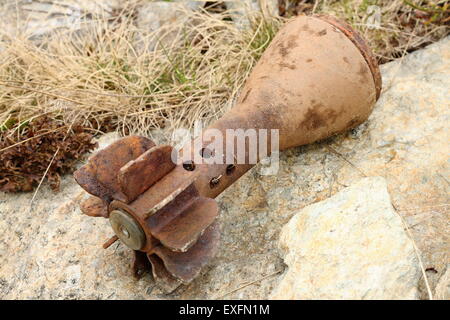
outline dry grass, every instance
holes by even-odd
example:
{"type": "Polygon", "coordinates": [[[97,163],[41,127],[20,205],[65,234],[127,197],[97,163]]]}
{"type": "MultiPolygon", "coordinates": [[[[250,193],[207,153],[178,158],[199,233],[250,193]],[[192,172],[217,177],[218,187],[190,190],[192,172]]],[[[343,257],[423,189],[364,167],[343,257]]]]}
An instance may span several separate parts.
{"type": "MultiPolygon", "coordinates": [[[[80,36],[80,32],[72,30],[60,30],[51,37],[39,41],[38,47],[25,36],[11,39],[0,54],[0,128],[6,129],[9,121],[25,121],[31,117],[45,113],[69,122],[80,120],[84,125],[103,131],[119,130],[123,133],[136,132],[147,135],[152,128],[190,126],[195,119],[213,119],[225,108],[230,106],[251,69],[284,20],[255,14],[251,29],[246,31],[239,30],[227,17],[226,13],[186,12],[187,19],[181,19],[178,24],[172,24],[152,33],[144,33],[136,27],[135,20],[136,2],[115,13],[115,18],[109,20],[99,17],[93,22],[95,31],[88,37],[80,36]],[[154,51],[147,49],[148,45],[157,43],[154,51]]],[[[445,24],[437,24],[415,18],[415,8],[401,1],[370,0],[318,1],[281,1],[289,14],[296,7],[298,13],[329,13],[346,19],[366,36],[381,61],[386,61],[435,40],[449,32],[445,24]],[[370,11],[368,7],[375,4],[381,7],[381,26],[375,29],[367,26],[370,11]]],[[[416,8],[427,8],[427,1],[416,1],[416,8]]]]}
{"type": "Polygon", "coordinates": [[[256,14],[251,30],[243,31],[235,27],[233,23],[224,20],[225,14],[187,13],[188,19],[148,34],[140,32],[134,23],[132,7],[117,14],[117,20],[108,22],[99,20],[94,39],[87,37],[83,40],[72,31],[62,31],[48,39],[42,40],[39,47],[24,39],[13,39],[0,55],[0,125],[6,126],[11,119],[22,121],[39,114],[51,114],[68,122],[80,119],[84,125],[104,131],[119,129],[124,133],[133,132],[148,134],[151,129],[170,126],[189,126],[197,119],[210,119],[232,102],[251,69],[272,38],[281,22],[277,19],[267,20],[256,14]],[[154,51],[146,49],[153,43],[157,43],[154,51]],[[133,44],[133,39],[140,39],[137,45],[133,44]]]}
{"type": "MultiPolygon", "coordinates": [[[[244,31],[238,29],[227,17],[226,13],[185,12],[187,19],[181,19],[178,24],[172,24],[152,33],[144,33],[135,26],[136,2],[131,2],[109,20],[99,16],[91,22],[90,28],[96,30],[87,37],[74,30],[60,30],[47,39],[40,39],[38,46],[24,35],[9,40],[0,55],[0,130],[7,130],[9,121],[20,122],[44,113],[69,123],[78,120],[86,126],[103,131],[118,130],[125,134],[131,132],[147,134],[152,128],[190,126],[195,119],[212,119],[232,104],[249,72],[284,20],[255,13],[251,29],[244,31]],[[147,49],[148,45],[157,43],[154,51],[147,49]]],[[[365,35],[381,62],[388,61],[400,55],[434,41],[448,33],[447,22],[441,23],[448,15],[448,10],[443,5],[431,7],[428,1],[415,1],[413,6],[401,0],[351,0],[337,1],[281,0],[280,5],[285,16],[294,13],[326,13],[333,14],[348,21],[365,35]],[[367,25],[370,14],[369,6],[375,4],[381,7],[381,24],[379,28],[372,28],[367,25]],[[417,18],[417,8],[423,8],[422,18],[417,18]],[[437,13],[430,17],[430,10],[437,13]]]]}

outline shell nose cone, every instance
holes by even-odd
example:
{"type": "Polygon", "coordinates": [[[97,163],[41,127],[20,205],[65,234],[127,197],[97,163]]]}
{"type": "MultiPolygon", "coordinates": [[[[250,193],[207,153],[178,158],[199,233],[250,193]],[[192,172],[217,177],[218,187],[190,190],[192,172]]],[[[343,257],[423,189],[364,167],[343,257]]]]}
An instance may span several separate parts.
{"type": "Polygon", "coordinates": [[[320,14],[312,16],[322,20],[332,25],[338,29],[348,37],[355,45],[359,50],[363,56],[367,63],[371,71],[373,78],[375,86],[376,92],[376,99],[378,100],[381,92],[382,86],[382,80],[381,75],[377,61],[374,56],[370,48],[367,44],[363,37],[347,23],[332,16],[328,15],[320,14]]]}

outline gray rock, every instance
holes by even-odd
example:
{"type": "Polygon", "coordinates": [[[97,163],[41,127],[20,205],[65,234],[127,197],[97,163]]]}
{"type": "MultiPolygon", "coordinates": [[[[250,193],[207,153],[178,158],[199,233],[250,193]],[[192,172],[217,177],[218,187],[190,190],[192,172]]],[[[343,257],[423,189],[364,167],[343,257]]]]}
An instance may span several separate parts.
{"type": "Polygon", "coordinates": [[[10,1],[5,3],[1,6],[0,17],[0,37],[6,40],[16,37],[26,38],[37,42],[44,37],[50,36],[56,32],[64,32],[72,34],[76,37],[82,35],[87,36],[94,32],[100,24],[99,20],[105,21],[113,16],[114,12],[120,5],[120,1],[116,0],[95,1],[89,0],[79,0],[81,1],[67,0],[39,1],[33,0],[31,1],[10,1]]]}
{"type": "Polygon", "coordinates": [[[239,28],[243,29],[247,28],[250,24],[250,17],[252,12],[262,12],[266,16],[278,16],[278,0],[232,0],[230,1],[226,1],[226,5],[231,15],[232,19],[236,24],[239,28]]]}
{"type": "Polygon", "coordinates": [[[94,39],[96,33],[102,30],[108,20],[112,20],[120,10],[127,6],[137,11],[137,23],[139,31],[138,41],[142,42],[146,35],[166,25],[172,24],[179,20],[184,22],[186,18],[182,10],[196,10],[204,6],[205,1],[191,1],[175,0],[170,2],[164,1],[132,1],[124,3],[117,0],[83,0],[79,1],[69,0],[60,0],[44,1],[33,0],[29,1],[8,2],[0,6],[0,31],[0,39],[7,40],[16,37],[27,38],[38,43],[43,38],[63,32],[64,36],[70,35],[74,40],[90,38],[94,39]]]}
{"type": "Polygon", "coordinates": [[[146,2],[141,5],[137,12],[137,17],[136,21],[138,33],[135,42],[138,50],[153,50],[158,44],[167,47],[171,45],[174,41],[183,40],[183,35],[181,31],[186,27],[188,23],[192,22],[192,16],[186,13],[190,11],[197,10],[204,5],[204,1],[175,1],[171,2],[161,1],[155,1],[153,2],[146,2]]]}
{"type": "Polygon", "coordinates": [[[385,89],[369,121],[353,131],[310,146],[295,148],[282,153],[279,173],[274,176],[260,176],[258,165],[218,198],[221,211],[219,219],[222,236],[220,251],[201,276],[186,287],[182,287],[170,296],[165,296],[156,288],[149,274],[140,281],[133,280],[130,268],[130,251],[119,243],[104,251],[100,245],[113,234],[108,222],[103,219],[83,216],[78,207],[83,192],[69,175],[63,179],[60,193],[55,194],[45,186],[40,190],[31,210],[29,205],[33,194],[0,194],[0,297],[4,299],[23,298],[100,298],[121,299],[202,298],[232,298],[267,299],[281,279],[284,266],[277,247],[280,230],[297,211],[315,202],[326,199],[345,187],[366,176],[383,176],[386,180],[393,205],[406,222],[421,253],[425,268],[435,267],[437,273],[426,272],[433,291],[447,267],[449,247],[448,234],[448,189],[449,173],[448,160],[449,76],[450,37],[442,41],[382,67],[385,89]]]}
{"type": "Polygon", "coordinates": [[[173,2],[181,3],[191,10],[198,10],[203,7],[207,1],[205,0],[196,0],[192,1],[188,0],[174,0],[173,2]]]}
{"type": "Polygon", "coordinates": [[[329,199],[305,207],[295,215],[283,229],[280,236],[280,244],[288,270],[272,295],[273,299],[414,299],[418,297],[418,282],[421,274],[418,259],[412,241],[407,235],[400,217],[392,207],[385,179],[380,177],[363,178],[360,182],[342,190],[329,199]]]}
{"type": "Polygon", "coordinates": [[[436,286],[435,295],[435,299],[446,300],[450,300],[450,267],[449,269],[447,265],[447,270],[443,276],[440,279],[437,285],[436,286]]]}

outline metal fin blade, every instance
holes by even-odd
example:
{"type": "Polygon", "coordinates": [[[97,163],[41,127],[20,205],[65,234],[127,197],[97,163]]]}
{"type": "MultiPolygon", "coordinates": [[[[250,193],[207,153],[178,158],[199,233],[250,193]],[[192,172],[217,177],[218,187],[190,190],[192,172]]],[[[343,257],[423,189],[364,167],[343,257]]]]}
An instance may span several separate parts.
{"type": "Polygon", "coordinates": [[[126,196],[128,202],[135,200],[138,196],[144,192],[173,169],[177,165],[171,160],[172,147],[167,145],[156,146],[148,150],[135,159],[130,161],[121,168],[118,173],[118,179],[122,193],[126,196]]]}
{"type": "Polygon", "coordinates": [[[157,286],[161,288],[164,292],[168,294],[172,292],[180,286],[183,283],[174,277],[165,269],[164,264],[161,259],[157,256],[153,254],[147,256],[150,262],[152,267],[152,273],[157,286]]]}
{"type": "Polygon", "coordinates": [[[151,266],[148,258],[146,253],[139,251],[135,250],[133,256],[132,265],[133,275],[136,279],[140,279],[145,273],[151,269],[151,266]]]}
{"type": "Polygon", "coordinates": [[[89,159],[88,163],[74,173],[75,180],[81,187],[91,194],[100,198],[108,203],[114,199],[126,202],[126,198],[120,189],[117,177],[119,170],[130,161],[135,159],[147,150],[156,145],[150,139],[143,137],[135,136],[131,136],[119,140],[104,149],[100,151],[89,159]]]}
{"type": "Polygon", "coordinates": [[[194,245],[203,233],[215,220],[218,214],[218,206],[215,200],[213,199],[201,197],[196,197],[188,207],[186,208],[171,221],[159,230],[153,232],[153,236],[159,240],[163,245],[171,250],[179,252],[185,252],[194,245]]]}
{"type": "Polygon", "coordinates": [[[80,204],[80,208],[83,213],[83,214],[94,217],[101,217],[108,218],[108,216],[107,203],[101,199],[97,197],[93,196],[91,196],[85,200],[80,204]]]}
{"type": "Polygon", "coordinates": [[[170,274],[184,283],[188,283],[194,279],[199,274],[201,270],[210,260],[216,253],[218,249],[220,236],[218,227],[216,223],[209,226],[195,244],[186,252],[174,252],[162,246],[159,246],[153,249],[153,253],[157,255],[162,261],[167,270],[170,274]]]}

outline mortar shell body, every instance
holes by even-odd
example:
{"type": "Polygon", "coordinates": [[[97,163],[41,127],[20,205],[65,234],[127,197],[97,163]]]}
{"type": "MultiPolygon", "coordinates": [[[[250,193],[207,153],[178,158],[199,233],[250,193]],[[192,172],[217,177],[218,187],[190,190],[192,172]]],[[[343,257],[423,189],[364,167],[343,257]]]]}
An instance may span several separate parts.
{"type": "MultiPolygon", "coordinates": [[[[318,141],[355,127],[367,120],[372,111],[381,89],[381,80],[376,62],[367,46],[359,35],[346,24],[331,17],[321,16],[302,16],[294,19],[285,25],[277,34],[253,70],[242,90],[236,105],[221,118],[209,127],[220,131],[225,138],[227,129],[279,129],[279,149],[282,150],[318,141]]],[[[246,164],[238,164],[232,176],[226,174],[227,163],[221,166],[201,165],[197,167],[202,171],[196,184],[200,194],[211,197],[215,197],[253,166],[246,164]],[[212,189],[209,182],[217,176],[222,176],[221,181],[212,189]]],[[[224,149],[232,149],[230,142],[224,141],[224,149]]]]}

